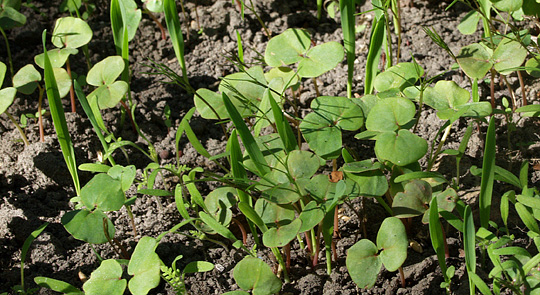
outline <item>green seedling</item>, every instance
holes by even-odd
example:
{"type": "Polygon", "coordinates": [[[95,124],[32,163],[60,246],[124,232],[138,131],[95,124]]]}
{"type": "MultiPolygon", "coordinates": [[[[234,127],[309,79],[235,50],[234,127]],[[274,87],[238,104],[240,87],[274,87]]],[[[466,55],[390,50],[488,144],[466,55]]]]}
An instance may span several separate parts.
{"type": "Polygon", "coordinates": [[[21,284],[11,287],[17,294],[31,294],[35,293],[38,289],[26,289],[25,285],[24,276],[24,268],[26,257],[33,241],[38,237],[49,224],[46,222],[39,227],[30,234],[25,241],[21,250],[21,257],[20,270],[21,284]]]}
{"type": "Polygon", "coordinates": [[[76,194],[80,196],[80,184],[77,171],[74,148],[68,129],[62,104],[58,84],[57,84],[53,68],[48,55],[46,47],[46,30],[43,31],[42,39],[44,50],[44,75],[45,87],[50,108],[51,115],[60,146],[67,166],[73,180],[76,194]]]}
{"type": "MultiPolygon", "coordinates": [[[[27,145],[29,145],[28,139],[27,139],[26,135],[21,127],[13,117],[7,110],[11,105],[14,101],[17,90],[15,87],[5,87],[0,90],[0,114],[5,113],[18,130],[24,143],[27,145]]],[[[6,65],[0,61],[0,87],[2,86],[5,76],[7,69],[6,65]]]]}
{"type": "Polygon", "coordinates": [[[336,42],[328,42],[317,46],[311,47],[311,39],[306,31],[298,29],[289,29],[281,34],[271,39],[268,43],[265,53],[265,61],[269,66],[278,67],[298,63],[297,73],[299,77],[308,78],[315,78],[332,69],[343,60],[344,55],[342,46],[336,42]]]}
{"type": "MultiPolygon", "coordinates": [[[[66,63],[67,72],[69,75],[70,81],[72,77],[69,59],[69,55],[78,53],[77,48],[86,46],[90,42],[93,33],[90,27],[86,22],[79,18],[69,17],[65,17],[57,20],[53,31],[52,42],[57,48],[66,50],[59,50],[58,64],[54,64],[54,68],[63,66],[64,62],[66,63]]],[[[73,87],[70,88],[71,106],[72,113],[76,111],[75,102],[75,96],[73,87]]],[[[56,51],[51,60],[56,60],[56,51]]],[[[86,54],[87,60],[88,63],[88,54],[86,54]]]]}
{"type": "Polygon", "coordinates": [[[355,38],[356,34],[355,29],[356,22],[355,15],[355,0],[340,0],[339,5],[341,16],[341,24],[343,32],[343,38],[346,52],[347,56],[348,74],[347,83],[347,97],[350,98],[352,97],[352,92],[354,71],[355,51],[356,45],[355,38]]]}
{"type": "MultiPolygon", "coordinates": [[[[274,274],[269,266],[265,262],[258,258],[250,257],[246,257],[236,265],[233,271],[233,276],[239,287],[245,290],[252,290],[252,294],[268,295],[277,293],[281,290],[282,284],[280,280],[274,274]]],[[[251,293],[240,291],[231,291],[224,294],[231,295],[246,295],[251,293]]]]}
{"type": "MultiPolygon", "coordinates": [[[[28,64],[19,70],[15,75],[13,79],[13,85],[17,90],[19,92],[26,95],[30,95],[34,93],[37,88],[39,92],[38,107],[37,115],[38,114],[39,121],[40,140],[44,142],[44,134],[42,114],[43,114],[42,103],[45,90],[39,82],[43,79],[41,75],[32,64],[28,64]]],[[[55,60],[55,64],[53,66],[53,71],[58,87],[60,98],[65,97],[70,90],[71,85],[71,79],[67,71],[57,65],[61,62],[54,58],[58,57],[53,52],[53,60],[55,60]]],[[[38,55],[40,58],[42,68],[44,67],[43,60],[43,55],[38,55]]]]}
{"type": "Polygon", "coordinates": [[[364,116],[361,108],[348,99],[340,97],[321,96],[312,101],[311,106],[312,112],[305,117],[299,127],[310,148],[317,154],[325,159],[334,159],[341,155],[342,141],[341,130],[355,131],[361,128],[364,123],[364,116]]]}
{"type": "Polygon", "coordinates": [[[349,273],[354,282],[361,288],[370,288],[374,285],[378,275],[383,265],[389,271],[394,271],[398,270],[406,259],[407,253],[408,241],[404,225],[398,218],[390,217],[383,221],[377,235],[377,245],[367,239],[362,239],[350,248],[347,253],[346,265],[349,273]]]}
{"type": "Polygon", "coordinates": [[[2,0],[0,3],[0,32],[4,38],[5,43],[7,51],[11,77],[13,78],[14,74],[14,70],[13,65],[9,43],[5,31],[13,28],[18,27],[24,26],[26,22],[26,16],[19,12],[21,5],[21,0],[2,0]]]}
{"type": "Polygon", "coordinates": [[[180,255],[173,260],[171,268],[165,265],[161,265],[162,278],[170,285],[177,294],[187,294],[184,280],[186,274],[197,273],[202,272],[206,272],[210,271],[214,269],[214,264],[204,261],[193,261],[187,264],[183,270],[181,271],[176,268],[176,263],[184,256],[180,255]]]}
{"type": "Polygon", "coordinates": [[[163,6],[165,14],[165,18],[167,27],[171,40],[175,54],[180,65],[182,72],[182,77],[184,82],[186,86],[189,86],[187,71],[184,54],[184,41],[179,18],[176,6],[176,0],[163,0],[163,6]]]}

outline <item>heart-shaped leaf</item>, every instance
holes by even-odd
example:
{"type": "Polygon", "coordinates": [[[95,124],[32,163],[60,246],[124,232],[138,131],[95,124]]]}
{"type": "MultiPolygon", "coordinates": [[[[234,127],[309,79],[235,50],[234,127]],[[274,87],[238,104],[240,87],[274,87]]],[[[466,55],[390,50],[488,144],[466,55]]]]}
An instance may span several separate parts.
{"type": "Polygon", "coordinates": [[[492,110],[491,103],[486,101],[481,102],[473,102],[461,105],[456,107],[456,110],[452,109],[448,109],[437,112],[437,116],[442,120],[448,120],[452,118],[457,114],[461,117],[465,117],[482,118],[487,116],[491,114],[492,110]]]}
{"type": "Polygon", "coordinates": [[[434,87],[430,87],[424,90],[423,102],[428,105],[437,110],[442,110],[450,108],[455,109],[457,106],[462,105],[468,102],[470,98],[470,93],[466,90],[460,87],[453,81],[438,81],[434,87]]]}
{"type": "Polygon", "coordinates": [[[57,20],[53,31],[52,42],[56,47],[61,48],[63,47],[78,48],[84,45],[88,44],[92,37],[93,32],[88,24],[83,20],[79,18],[71,17],[64,17],[57,20]]]}
{"type": "Polygon", "coordinates": [[[144,0],[143,2],[148,10],[154,13],[159,13],[163,12],[163,0],[144,0]]]}
{"type": "Polygon", "coordinates": [[[268,72],[264,74],[266,80],[270,83],[273,79],[277,78],[281,78],[284,84],[282,89],[278,89],[272,88],[278,93],[282,93],[285,89],[293,86],[297,84],[299,80],[298,76],[292,68],[286,67],[275,67],[271,68],[268,72]]]}
{"type": "MultiPolygon", "coordinates": [[[[78,50],[74,48],[55,48],[47,51],[53,68],[58,68],[63,67],[67,60],[70,55],[74,55],[78,53],[78,50]]],[[[35,63],[41,68],[44,69],[44,53],[37,55],[34,58],[35,63]]]]}
{"type": "Polygon", "coordinates": [[[273,227],[271,228],[263,234],[263,244],[268,247],[282,247],[286,245],[294,239],[297,235],[302,225],[302,221],[300,219],[296,219],[288,224],[283,225],[278,227],[273,227]]]}
{"type": "Polygon", "coordinates": [[[426,182],[422,180],[413,180],[405,184],[404,191],[397,193],[392,204],[393,211],[395,216],[401,218],[407,218],[422,215],[428,209],[428,205],[431,200],[432,194],[431,186],[426,182]]]}
{"type": "Polygon", "coordinates": [[[379,256],[382,263],[388,271],[396,271],[404,262],[407,256],[407,248],[409,243],[404,225],[397,217],[389,217],[384,220],[377,235],[377,247],[382,250],[379,256]]]}
{"type": "Polygon", "coordinates": [[[84,283],[83,288],[85,294],[92,295],[104,294],[117,295],[123,295],[127,284],[125,279],[122,279],[122,274],[123,272],[122,267],[115,259],[109,259],[101,262],[99,267],[91,273],[89,280],[84,283]]]}
{"type": "Polygon", "coordinates": [[[411,122],[414,118],[416,111],[414,103],[405,98],[399,97],[392,97],[381,100],[372,108],[366,121],[366,128],[371,131],[387,132],[388,131],[396,131],[401,127],[411,122]]]}
{"type": "Polygon", "coordinates": [[[374,86],[377,91],[381,92],[392,89],[397,89],[402,90],[407,87],[413,86],[424,73],[424,71],[418,64],[412,63],[403,62],[389,68],[385,71],[376,76],[374,82],[374,86]]]}
{"type": "Polygon", "coordinates": [[[492,58],[494,62],[494,69],[498,72],[504,75],[507,75],[516,70],[524,61],[527,55],[527,50],[518,42],[513,40],[507,39],[503,39],[499,44],[495,50],[493,54],[492,58]]]}
{"type": "Polygon", "coordinates": [[[87,78],[87,83],[94,86],[110,85],[118,78],[123,71],[125,66],[125,63],[121,56],[110,56],[97,63],[92,67],[88,73],[87,78]]]}
{"type": "MultiPolygon", "coordinates": [[[[273,133],[267,135],[256,137],[255,140],[257,144],[263,155],[266,162],[270,167],[278,169],[286,169],[281,165],[280,161],[283,161],[285,157],[285,153],[284,149],[283,142],[277,133],[273,133]]],[[[248,156],[247,151],[243,154],[245,159],[244,164],[247,169],[254,172],[257,172],[257,169],[254,163],[248,156]]],[[[283,179],[283,181],[288,181],[288,179],[283,179]]]]}
{"type": "Polygon", "coordinates": [[[38,82],[42,79],[41,75],[32,64],[28,64],[22,68],[14,75],[13,80],[13,86],[20,92],[27,95],[32,94],[38,86],[38,82]]]}
{"type": "Polygon", "coordinates": [[[272,67],[279,67],[279,66],[292,64],[301,61],[304,55],[311,45],[311,40],[308,33],[304,30],[300,29],[291,28],[279,35],[272,38],[268,43],[265,53],[265,62],[272,67]]]}
{"type": "MultiPolygon", "coordinates": [[[[196,92],[194,99],[195,106],[198,112],[203,118],[208,119],[225,119],[229,116],[222,99],[222,95],[210,90],[203,88],[199,88],[196,92]]],[[[236,108],[242,114],[247,112],[241,103],[237,99],[232,101],[236,108]]]]}
{"type": "Polygon", "coordinates": [[[219,91],[227,94],[232,101],[237,100],[247,105],[252,104],[258,105],[262,98],[264,93],[267,88],[268,84],[264,76],[263,68],[259,66],[255,66],[246,70],[246,72],[235,73],[225,76],[218,87],[219,91]]]}
{"type": "Polygon", "coordinates": [[[466,74],[473,79],[477,79],[479,80],[483,79],[492,66],[491,57],[491,52],[485,47],[477,43],[475,43],[461,48],[459,55],[457,56],[457,60],[460,66],[466,74]]]}
{"type": "Polygon", "coordinates": [[[338,63],[342,61],[344,57],[344,51],[342,45],[336,42],[328,42],[311,48],[306,54],[304,58],[299,62],[298,69],[298,75],[301,77],[312,78],[317,77],[330,70],[336,67],[338,63]]]}
{"type": "Polygon", "coordinates": [[[122,185],[121,181],[114,179],[110,176],[104,173],[101,173],[94,176],[81,190],[81,199],[84,205],[90,210],[97,208],[103,211],[115,211],[120,209],[123,205],[125,200],[125,196],[122,189],[122,185]]]}
{"type": "Polygon", "coordinates": [[[374,243],[366,239],[362,239],[355,244],[347,251],[346,265],[349,273],[353,281],[361,288],[371,288],[375,283],[382,266],[382,263],[378,256],[378,248],[374,243]]]}
{"type": "Polygon", "coordinates": [[[76,210],[65,213],[61,220],[62,223],[66,229],[74,238],[93,244],[100,244],[107,243],[108,240],[104,233],[104,219],[107,224],[108,234],[109,237],[114,237],[115,231],[114,225],[102,211],[98,210],[91,211],[87,210],[76,210]]]}
{"type": "MultiPolygon", "coordinates": [[[[368,170],[361,172],[351,173],[353,172],[345,172],[346,177],[351,180],[358,184],[359,189],[358,194],[364,196],[368,197],[373,196],[381,196],[385,194],[388,189],[388,182],[382,170],[374,169],[376,170],[368,170]]],[[[370,160],[366,160],[370,162],[370,160]]],[[[379,164],[378,162],[375,164],[379,164]]]]}
{"type": "Polygon", "coordinates": [[[4,113],[7,109],[13,102],[17,91],[16,88],[12,87],[6,87],[8,88],[1,89],[0,92],[0,114],[4,113]]]}
{"type": "Polygon", "coordinates": [[[364,120],[362,109],[347,98],[339,97],[322,96],[315,99],[311,104],[312,112],[306,116],[300,125],[301,131],[308,144],[313,151],[320,156],[326,159],[331,159],[339,156],[342,145],[341,130],[356,130],[363,126],[364,120]]]}
{"type": "Polygon", "coordinates": [[[258,258],[248,256],[243,259],[234,267],[233,276],[239,287],[245,290],[253,290],[253,294],[268,295],[277,293],[281,290],[282,284],[280,279],[276,277],[269,266],[265,262],[258,258]]]}
{"type": "Polygon", "coordinates": [[[387,160],[399,166],[404,166],[415,162],[421,158],[426,154],[428,146],[426,140],[414,134],[408,130],[400,129],[397,134],[394,132],[384,132],[378,135],[375,145],[375,151],[378,157],[382,159],[387,160]]]}
{"type": "Polygon", "coordinates": [[[129,282],[129,289],[132,294],[147,294],[149,290],[157,287],[161,279],[160,272],[161,261],[159,257],[155,252],[157,245],[156,239],[150,237],[144,236],[137,244],[129,262],[128,269],[128,274],[133,276],[129,282]]]}

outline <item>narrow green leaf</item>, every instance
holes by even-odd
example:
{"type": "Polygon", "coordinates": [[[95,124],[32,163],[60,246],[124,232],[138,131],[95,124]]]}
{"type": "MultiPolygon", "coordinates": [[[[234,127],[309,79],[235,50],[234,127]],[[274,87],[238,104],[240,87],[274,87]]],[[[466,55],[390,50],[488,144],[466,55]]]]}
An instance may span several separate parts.
{"type": "Polygon", "coordinates": [[[528,229],[538,234],[540,234],[540,230],[538,224],[538,223],[534,217],[524,205],[520,203],[515,203],[515,208],[519,216],[528,229]]]}
{"type": "Polygon", "coordinates": [[[284,113],[270,94],[269,99],[270,103],[275,120],[276,128],[285,148],[287,152],[289,152],[298,148],[297,142],[292,129],[288,122],[283,114],[284,113]]]}
{"type": "Polygon", "coordinates": [[[347,97],[350,98],[352,97],[352,88],[354,68],[355,52],[355,0],[340,0],[341,25],[342,27],[344,44],[347,56],[348,71],[347,88],[347,97]]]}
{"type": "Polygon", "coordinates": [[[372,28],[370,39],[370,43],[367,57],[366,66],[366,71],[364,89],[364,93],[365,95],[373,93],[374,85],[374,80],[377,75],[381,49],[383,44],[386,29],[385,22],[385,17],[383,14],[378,21],[374,20],[375,24],[372,28]]]}
{"type": "Polygon", "coordinates": [[[181,67],[184,80],[187,82],[187,72],[184,55],[184,41],[183,37],[175,0],[164,0],[163,5],[165,16],[166,23],[176,57],[181,67]]]}
{"type": "Polygon", "coordinates": [[[211,216],[204,212],[199,212],[199,216],[204,223],[210,227],[219,234],[224,237],[230,240],[234,243],[238,241],[238,240],[231,231],[217,221],[211,216]]]}
{"type": "Polygon", "coordinates": [[[41,287],[50,289],[56,292],[59,292],[68,295],[83,294],[83,292],[74,286],[66,282],[60,281],[55,279],[44,277],[36,277],[35,276],[34,281],[37,285],[41,287]]]}
{"type": "Polygon", "coordinates": [[[448,279],[446,273],[447,267],[445,259],[445,250],[444,248],[445,242],[439,217],[437,202],[437,198],[432,198],[430,205],[429,222],[429,229],[431,241],[433,247],[436,253],[439,264],[442,272],[445,277],[445,281],[449,280],[448,279]]]}
{"type": "Polygon", "coordinates": [[[251,159],[254,163],[257,169],[261,175],[267,174],[270,170],[268,165],[253,136],[249,130],[243,119],[231,101],[225,93],[223,93],[223,100],[231,119],[236,127],[244,145],[251,159]]]}
{"type": "MultiPolygon", "coordinates": [[[[492,294],[489,288],[485,282],[476,274],[471,272],[467,273],[474,284],[478,289],[483,295],[490,295],[492,294]]],[[[471,291],[474,292],[474,291],[475,290],[471,291]]]]}
{"type": "Polygon", "coordinates": [[[483,161],[481,185],[480,193],[479,197],[480,215],[481,226],[485,228],[489,228],[490,213],[491,207],[491,202],[494,178],[495,166],[495,155],[496,151],[495,140],[495,120],[493,117],[490,121],[487,132],[484,152],[483,161]]]}
{"type": "Polygon", "coordinates": [[[63,107],[51,63],[48,56],[46,48],[46,29],[43,32],[42,38],[44,50],[44,77],[47,96],[49,103],[51,115],[53,121],[64,159],[72,177],[77,195],[80,195],[80,184],[78,175],[74,149],[69,132],[66,121],[63,107]]]}

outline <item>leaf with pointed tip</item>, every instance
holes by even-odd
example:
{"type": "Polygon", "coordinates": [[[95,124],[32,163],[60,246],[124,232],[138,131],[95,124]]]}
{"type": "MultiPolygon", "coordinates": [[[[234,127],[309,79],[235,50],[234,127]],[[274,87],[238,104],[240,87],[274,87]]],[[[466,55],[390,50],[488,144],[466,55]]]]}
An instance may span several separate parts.
{"type": "Polygon", "coordinates": [[[535,78],[539,78],[540,76],[540,56],[535,57],[537,58],[532,58],[528,60],[525,64],[525,67],[528,74],[535,78]]]}
{"type": "Polygon", "coordinates": [[[121,56],[109,56],[94,65],[89,71],[86,79],[88,84],[95,86],[109,85],[113,83],[120,75],[124,71],[125,63],[121,56]]]}
{"type": "Polygon", "coordinates": [[[511,12],[519,10],[522,6],[523,4],[523,0],[490,0],[497,9],[503,11],[507,12],[511,12]]]}
{"type": "Polygon", "coordinates": [[[93,33],[89,25],[83,20],[79,18],[71,17],[64,17],[57,20],[53,31],[52,42],[56,47],[61,48],[63,47],[78,48],[89,43],[92,38],[93,33]]]}
{"type": "Polygon", "coordinates": [[[138,7],[136,2],[132,0],[119,0],[119,3],[122,10],[122,16],[124,24],[127,28],[128,36],[128,41],[131,41],[135,35],[142,17],[142,11],[138,7]]]}
{"type": "Polygon", "coordinates": [[[26,16],[19,12],[18,9],[11,7],[1,7],[0,5],[0,27],[4,30],[13,29],[11,28],[19,27],[23,26],[26,22],[26,16]]]}
{"type": "Polygon", "coordinates": [[[472,10],[464,16],[457,28],[460,32],[461,33],[465,35],[470,35],[476,32],[481,15],[478,11],[474,10],[472,10]]]}
{"type": "Polygon", "coordinates": [[[116,165],[106,171],[108,175],[117,180],[121,182],[122,191],[126,192],[131,186],[135,178],[136,174],[136,169],[134,165],[131,165],[124,167],[120,165],[116,165]]]}

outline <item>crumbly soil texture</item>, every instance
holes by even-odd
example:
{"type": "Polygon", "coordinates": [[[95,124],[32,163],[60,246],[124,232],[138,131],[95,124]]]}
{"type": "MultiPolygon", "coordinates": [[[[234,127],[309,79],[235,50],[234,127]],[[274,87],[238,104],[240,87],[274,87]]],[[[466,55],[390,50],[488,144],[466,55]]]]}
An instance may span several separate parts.
{"type": "MultiPolygon", "coordinates": [[[[36,288],[34,277],[44,276],[66,281],[75,286],[82,287],[81,275],[89,276],[99,265],[98,255],[104,259],[119,258],[110,245],[90,245],[73,238],[62,226],[60,218],[74,207],[70,200],[75,194],[72,181],[59,147],[50,115],[44,117],[45,141],[40,143],[37,122],[31,119],[25,129],[30,145],[24,145],[17,130],[6,115],[0,115],[0,291],[12,293],[11,287],[20,283],[21,248],[28,235],[46,221],[50,224],[31,246],[24,265],[25,287],[36,288]]],[[[337,260],[332,262],[332,273],[327,275],[324,254],[320,255],[319,264],[313,268],[296,240],[292,243],[290,283],[284,283],[281,294],[442,294],[443,277],[429,239],[427,226],[414,218],[410,238],[416,247],[410,248],[404,266],[406,286],[402,287],[397,272],[382,271],[372,289],[359,289],[350,278],[345,265],[347,250],[361,238],[374,239],[386,213],[374,200],[352,200],[351,207],[343,206],[339,223],[339,237],[336,241],[337,260]],[[356,212],[361,212],[367,222],[361,223],[356,212]]],[[[228,0],[188,0],[184,2],[187,18],[181,13],[184,34],[187,71],[192,87],[216,90],[221,78],[238,70],[231,61],[237,53],[236,32],[242,37],[246,63],[258,64],[269,39],[254,14],[247,9],[243,19],[237,5],[228,0]]],[[[192,96],[162,75],[152,75],[151,62],[164,64],[177,73],[181,72],[169,39],[163,40],[159,29],[149,15],[144,14],[135,38],[130,44],[130,54],[132,99],[136,103],[135,118],[142,132],[155,146],[162,165],[176,163],[175,132],[180,120],[194,105],[192,96]],[[164,111],[169,106],[171,127],[166,126],[164,111]]],[[[447,10],[448,2],[420,0],[402,8],[403,39],[401,61],[416,61],[425,69],[427,78],[442,74],[438,79],[451,80],[470,90],[470,84],[462,72],[452,67],[453,60],[427,37],[422,27],[435,29],[455,54],[464,46],[481,39],[479,34],[464,36],[456,28],[468,9],[458,4],[447,10]]],[[[189,294],[218,294],[239,289],[233,278],[233,268],[247,253],[234,249],[229,242],[215,235],[210,238],[222,241],[222,245],[189,237],[191,228],[187,226],[177,234],[169,234],[162,239],[156,251],[169,267],[177,255],[183,255],[177,266],[180,270],[190,262],[200,260],[215,263],[214,271],[186,276],[186,286],[189,294]]],[[[315,44],[331,41],[343,42],[340,22],[324,13],[321,20],[317,20],[315,1],[291,0],[254,1],[256,12],[274,36],[290,28],[308,29],[315,44]]],[[[182,221],[172,197],[155,197],[139,194],[132,209],[137,230],[135,238],[125,209],[108,214],[116,228],[116,239],[130,252],[142,236],[156,237],[182,221]]],[[[47,30],[49,39],[56,19],[68,14],[58,12],[59,1],[55,0],[49,5],[32,0],[36,9],[21,8],[28,20],[25,26],[7,31],[16,70],[33,61],[33,57],[43,51],[41,40],[43,30],[47,30]]],[[[540,148],[538,125],[533,118],[518,121],[516,131],[508,138],[505,120],[496,116],[499,126],[497,134],[497,164],[516,173],[520,162],[525,160],[533,164],[540,148]]],[[[71,106],[65,98],[66,117],[74,144],[77,164],[97,162],[101,152],[101,144],[79,104],[76,113],[67,112],[71,106]]],[[[474,132],[461,165],[460,198],[476,207],[480,180],[468,171],[472,165],[481,166],[486,125],[480,125],[474,132]]],[[[108,1],[96,0],[97,9],[87,20],[94,33],[88,47],[92,64],[116,53],[110,27],[108,1]]],[[[358,16],[358,26],[366,25],[357,34],[353,92],[362,94],[372,16],[367,13],[358,16]]],[[[451,287],[455,294],[469,294],[460,235],[449,226],[447,234],[450,253],[447,263],[457,268],[451,287]]],[[[223,131],[216,121],[205,120],[195,114],[190,123],[198,138],[212,155],[222,153],[226,147],[223,131]]],[[[346,96],[347,65],[345,60],[333,70],[319,77],[317,82],[322,95],[346,96]]],[[[146,142],[134,132],[119,106],[103,112],[105,123],[117,136],[135,142],[146,149],[146,142]]],[[[184,137],[180,142],[180,164],[223,174],[217,165],[199,155],[184,137]]],[[[431,109],[422,112],[417,132],[431,143],[443,123],[431,109]]],[[[9,111],[17,120],[22,115],[37,112],[38,95],[18,95],[9,111]]],[[[507,77],[519,99],[525,92],[531,104],[539,100],[540,84],[525,76],[526,89],[521,89],[516,75],[507,77]]],[[[137,166],[139,180],[149,160],[136,149],[127,149],[129,160],[121,153],[114,154],[118,164],[137,166]]],[[[374,158],[373,145],[353,139],[354,134],[347,134],[344,142],[363,159],[374,158]]],[[[316,95],[314,84],[309,80],[303,82],[300,94],[304,117],[309,111],[309,103],[316,95]]],[[[443,148],[457,148],[469,120],[463,120],[454,126],[443,148]]],[[[453,157],[442,157],[435,168],[449,179],[456,175],[453,157]]],[[[179,180],[166,174],[157,178],[156,188],[171,189],[179,180]]],[[[87,72],[84,56],[80,53],[71,62],[74,73],[87,72]]],[[[174,294],[173,289],[163,282],[150,294],[174,294]]],[[[493,208],[497,208],[497,198],[510,187],[496,183],[493,208]]],[[[509,97],[508,90],[496,84],[496,98],[498,105],[503,96],[509,97]]],[[[205,195],[220,184],[198,183],[198,188],[205,195]]],[[[258,255],[271,265],[275,265],[270,251],[259,250],[258,255]]],[[[531,164],[530,186],[538,184],[539,176],[531,164]]],[[[479,91],[484,100],[489,96],[488,85],[482,82],[479,91]]],[[[91,179],[91,173],[79,172],[82,185],[91,179]]],[[[8,65],[6,46],[0,48],[0,59],[8,65]]],[[[522,225],[514,223],[516,237],[524,237],[522,225]]],[[[368,1],[357,9],[363,12],[372,9],[368,1]]],[[[41,288],[37,294],[53,294],[50,290],[41,288]]],[[[135,185],[128,193],[128,197],[136,196],[135,185]]],[[[232,231],[240,238],[241,233],[231,224],[232,231]]],[[[163,15],[155,15],[159,21],[165,24],[163,15]]],[[[478,271],[480,276],[487,280],[487,274],[478,271]]],[[[44,98],[44,107],[48,110],[48,102],[44,98]]]]}

